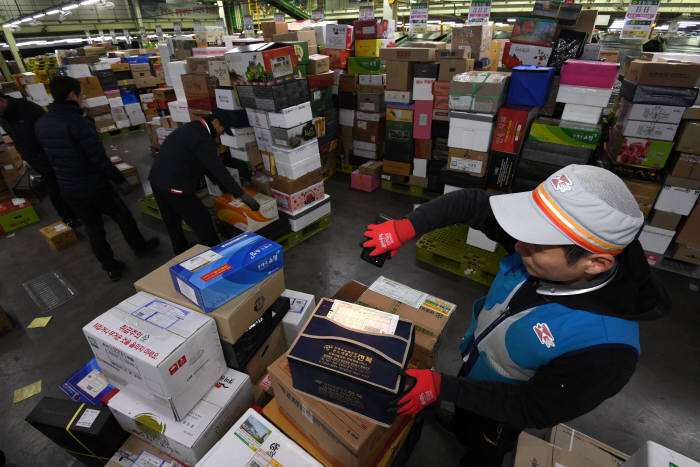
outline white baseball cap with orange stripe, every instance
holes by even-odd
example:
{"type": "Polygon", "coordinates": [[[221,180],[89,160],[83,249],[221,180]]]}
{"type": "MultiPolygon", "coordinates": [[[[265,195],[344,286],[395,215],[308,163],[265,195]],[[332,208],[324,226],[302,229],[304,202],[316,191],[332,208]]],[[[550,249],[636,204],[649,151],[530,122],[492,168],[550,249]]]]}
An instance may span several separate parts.
{"type": "Polygon", "coordinates": [[[589,251],[596,253],[618,254],[633,241],[644,222],[644,218],[634,197],[621,179],[607,169],[586,165],[569,165],[552,174],[533,191],[491,196],[490,203],[496,219],[502,228],[513,238],[528,243],[542,245],[563,245],[576,244],[589,251]]]}

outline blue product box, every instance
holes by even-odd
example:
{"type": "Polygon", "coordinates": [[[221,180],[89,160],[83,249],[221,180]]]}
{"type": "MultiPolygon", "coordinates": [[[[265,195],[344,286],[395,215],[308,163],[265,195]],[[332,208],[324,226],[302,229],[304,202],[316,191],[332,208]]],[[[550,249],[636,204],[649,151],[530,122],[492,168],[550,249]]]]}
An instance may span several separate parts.
{"type": "Polygon", "coordinates": [[[74,401],[92,405],[106,405],[101,401],[106,396],[111,397],[112,393],[119,391],[108,383],[94,356],[90,361],[62,383],[58,386],[70,399],[74,401]]]}
{"type": "MultiPolygon", "coordinates": [[[[335,301],[323,298],[289,351],[288,362],[294,388],[303,393],[352,412],[382,426],[392,426],[397,414],[387,412],[390,403],[403,392],[405,378],[401,371],[407,368],[413,352],[415,333],[414,324],[397,316],[340,301],[335,301]],[[341,310],[333,305],[358,308],[390,317],[396,329],[386,329],[382,332],[367,330],[358,330],[349,326],[347,320],[339,317],[341,310]]],[[[370,317],[356,322],[376,322],[370,317]]],[[[379,326],[385,325],[383,320],[379,326]]]]}
{"type": "Polygon", "coordinates": [[[120,93],[122,100],[123,104],[126,105],[139,102],[139,100],[136,94],[136,93],[129,91],[121,91],[120,93]]]}
{"type": "Polygon", "coordinates": [[[283,268],[283,257],[282,246],[251,232],[246,232],[187,260],[170,267],[170,273],[175,289],[207,314],[283,268]]]}
{"type": "Polygon", "coordinates": [[[531,106],[543,106],[547,103],[551,90],[556,68],[552,67],[541,67],[533,65],[522,65],[513,68],[510,81],[510,85],[506,101],[507,104],[531,106]]]}

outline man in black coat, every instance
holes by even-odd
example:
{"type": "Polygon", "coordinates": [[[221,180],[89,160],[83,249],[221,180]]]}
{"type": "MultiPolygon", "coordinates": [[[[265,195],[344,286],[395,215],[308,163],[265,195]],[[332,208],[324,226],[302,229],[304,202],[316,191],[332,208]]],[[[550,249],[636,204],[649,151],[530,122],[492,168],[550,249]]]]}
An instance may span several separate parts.
{"type": "Polygon", "coordinates": [[[47,189],[49,197],[55,209],[64,222],[72,227],[76,227],[79,223],[77,216],[63,198],[60,192],[54,171],[49,162],[35,135],[34,128],[35,123],[44,115],[45,111],[38,105],[23,98],[19,99],[0,93],[0,124],[13,141],[16,148],[27,163],[37,172],[41,175],[47,189]]]}
{"type": "Polygon", "coordinates": [[[197,186],[205,174],[221,187],[222,191],[239,198],[254,211],[259,210],[259,205],[251,196],[247,195],[229,173],[217,152],[217,140],[230,126],[226,113],[217,109],[210,115],[202,119],[188,123],[178,128],[169,135],[162,144],[149,175],[149,179],[162,216],[168,230],[175,254],[179,254],[186,250],[189,246],[182,229],[183,220],[193,229],[200,243],[209,246],[217,245],[219,240],[209,212],[196,195],[197,186]]]}
{"type": "Polygon", "coordinates": [[[49,86],[55,102],[49,105],[49,111],[35,124],[35,133],[54,170],[62,194],[85,225],[93,252],[110,278],[115,281],[120,279],[125,264],[116,260],[106,237],[102,215],[110,215],[120,228],[126,240],[137,256],[141,256],[158,247],[158,238],[144,239],[129,210],[109,182],[117,185],[124,195],[130,191],[131,187],[124,177],[109,159],[91,118],[84,116],[82,108],[83,98],[80,84],[74,77],[58,76],[51,80],[49,86]]]}

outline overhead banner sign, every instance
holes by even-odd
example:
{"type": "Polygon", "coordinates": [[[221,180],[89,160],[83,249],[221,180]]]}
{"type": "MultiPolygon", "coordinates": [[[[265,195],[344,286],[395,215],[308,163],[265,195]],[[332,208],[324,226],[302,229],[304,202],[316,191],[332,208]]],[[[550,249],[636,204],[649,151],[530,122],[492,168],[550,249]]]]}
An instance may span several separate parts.
{"type": "Polygon", "coordinates": [[[157,18],[161,19],[191,17],[206,19],[219,19],[219,10],[217,5],[209,6],[198,4],[191,2],[170,3],[148,2],[142,2],[141,5],[142,14],[144,18],[157,18]]]}
{"type": "Polygon", "coordinates": [[[471,0],[468,17],[468,23],[483,23],[488,22],[490,16],[492,1],[490,0],[471,0]]]}
{"type": "Polygon", "coordinates": [[[319,9],[312,11],[312,20],[317,21],[323,21],[325,16],[324,11],[325,10],[319,9]]]}
{"type": "Polygon", "coordinates": [[[277,22],[285,22],[285,16],[283,13],[279,13],[274,15],[274,21],[277,22]]]}
{"type": "Polygon", "coordinates": [[[363,20],[370,19],[374,19],[374,7],[372,6],[361,6],[359,9],[359,14],[358,19],[363,20]]]}
{"type": "Polygon", "coordinates": [[[620,39],[648,39],[651,33],[652,27],[655,21],[659,7],[660,0],[630,0],[625,19],[625,23],[621,32],[620,39]]]}
{"type": "Polygon", "coordinates": [[[158,38],[161,39],[163,38],[163,31],[162,26],[158,25],[155,26],[155,31],[158,38]]]}
{"type": "Polygon", "coordinates": [[[428,11],[428,2],[421,2],[419,3],[412,3],[410,11],[409,27],[410,35],[414,37],[419,34],[423,34],[427,33],[428,11]]]}
{"type": "Polygon", "coordinates": [[[247,33],[251,34],[254,32],[253,17],[250,15],[246,15],[243,17],[244,25],[244,29],[247,33]]]}

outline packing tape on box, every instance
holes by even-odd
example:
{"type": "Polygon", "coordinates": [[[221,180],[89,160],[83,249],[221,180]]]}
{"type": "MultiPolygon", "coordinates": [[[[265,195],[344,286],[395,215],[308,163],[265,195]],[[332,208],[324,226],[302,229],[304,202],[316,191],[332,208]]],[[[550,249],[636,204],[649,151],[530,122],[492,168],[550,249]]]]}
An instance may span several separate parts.
{"type": "Polygon", "coordinates": [[[109,458],[98,456],[77,438],[70,430],[71,425],[73,424],[76,418],[81,411],[84,407],[86,403],[82,403],[76,411],[66,426],[66,431],[88,454],[84,452],[76,452],[68,449],[64,449],[68,452],[77,455],[90,457],[98,459],[105,461],[109,461],[109,458]]]}
{"type": "MultiPolygon", "coordinates": [[[[491,75],[491,73],[487,72],[482,82],[471,82],[471,88],[472,86],[470,97],[469,111],[472,111],[474,105],[476,93],[486,84],[486,82],[491,75]]],[[[497,100],[501,98],[501,94],[497,96],[479,96],[479,98],[484,99],[490,99],[497,100]]],[[[450,93],[450,95],[459,96],[465,96],[462,94],[454,93],[450,93]]]]}

